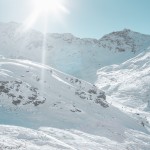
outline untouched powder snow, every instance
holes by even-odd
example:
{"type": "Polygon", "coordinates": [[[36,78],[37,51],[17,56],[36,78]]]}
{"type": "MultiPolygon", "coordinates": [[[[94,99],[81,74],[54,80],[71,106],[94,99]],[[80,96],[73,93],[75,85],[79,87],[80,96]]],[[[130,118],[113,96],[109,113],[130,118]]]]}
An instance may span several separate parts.
{"type": "Polygon", "coordinates": [[[99,40],[95,39],[87,39],[89,38],[81,39],[68,33],[63,34],[53,33],[49,33],[44,36],[43,34],[34,30],[29,30],[25,32],[23,26],[19,24],[13,22],[11,23],[0,23],[0,45],[1,55],[9,58],[26,59],[45,64],[49,65],[59,70],[72,75],[94,83],[96,80],[96,71],[100,68],[106,66],[106,65],[119,64],[135,56],[150,46],[150,35],[145,35],[125,29],[126,30],[111,33],[106,35],[99,40]]]}
{"type": "Polygon", "coordinates": [[[84,150],[82,149],[91,150],[101,149],[104,150],[110,149],[115,150],[137,149],[142,150],[149,150],[150,145],[149,140],[150,140],[149,131],[136,119],[126,113],[121,111],[110,104],[108,104],[107,99],[104,92],[97,89],[97,87],[89,83],[58,71],[48,66],[23,60],[7,59],[1,56],[0,63],[0,115],[0,146],[2,150],[27,150],[25,149],[34,150],[49,150],[53,149],[60,150],[64,149],[65,150],[84,150]]]}

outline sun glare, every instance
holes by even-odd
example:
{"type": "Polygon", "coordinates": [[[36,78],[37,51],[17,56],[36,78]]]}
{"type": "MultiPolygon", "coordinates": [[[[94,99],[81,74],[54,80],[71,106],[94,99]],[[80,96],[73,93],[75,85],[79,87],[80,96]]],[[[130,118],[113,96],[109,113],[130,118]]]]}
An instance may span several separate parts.
{"type": "MultiPolygon", "coordinates": [[[[24,22],[23,24],[22,31],[25,32],[27,31],[34,26],[36,22],[40,22],[42,24],[44,33],[43,40],[42,48],[41,49],[42,53],[41,60],[42,64],[46,64],[47,60],[46,56],[47,48],[47,34],[46,34],[48,30],[48,23],[54,21],[54,22],[58,21],[60,23],[64,24],[64,15],[69,13],[68,9],[65,6],[65,2],[68,0],[31,0],[31,4],[32,10],[30,14],[24,22]]],[[[45,77],[45,73],[43,69],[42,68],[41,75],[41,80],[44,81],[45,77]]],[[[42,83],[41,86],[41,91],[44,91],[44,87],[42,83]]]]}
{"type": "Polygon", "coordinates": [[[43,17],[51,20],[55,20],[56,22],[56,20],[61,21],[63,20],[63,15],[68,14],[69,14],[69,10],[66,8],[64,2],[65,4],[66,0],[31,0],[32,11],[30,16],[28,16],[28,17],[24,22],[25,28],[27,29],[31,28],[38,19],[43,18],[43,17]]]}
{"type": "Polygon", "coordinates": [[[41,13],[46,15],[50,13],[51,13],[55,14],[65,12],[63,13],[68,13],[68,11],[63,4],[63,1],[61,0],[33,0],[33,4],[35,8],[35,10],[39,12],[41,15],[41,13]]]}

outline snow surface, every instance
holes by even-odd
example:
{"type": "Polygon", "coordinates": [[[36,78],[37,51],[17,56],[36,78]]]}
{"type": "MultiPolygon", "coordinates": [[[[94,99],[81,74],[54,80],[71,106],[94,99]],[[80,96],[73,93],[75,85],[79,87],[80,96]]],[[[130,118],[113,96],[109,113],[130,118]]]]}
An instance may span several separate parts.
{"type": "Polygon", "coordinates": [[[22,25],[13,22],[9,23],[0,23],[0,150],[80,150],[150,150],[150,81],[150,36],[141,34],[124,28],[124,31],[113,32],[104,36],[100,39],[81,39],[76,37],[69,33],[62,34],[54,33],[44,35],[34,30],[25,31],[22,25]],[[94,82],[96,79],[96,72],[98,68],[98,78],[95,85],[86,81],[94,82]]]}
{"type": "Polygon", "coordinates": [[[0,60],[0,115],[0,146],[2,150],[6,150],[11,149],[15,150],[34,149],[43,149],[47,150],[56,149],[75,149],[79,150],[85,149],[93,150],[98,148],[103,150],[112,149],[118,150],[121,149],[143,149],[148,150],[150,146],[150,141],[149,131],[139,121],[107,103],[105,93],[98,89],[93,85],[84,81],[58,71],[48,66],[29,61],[9,59],[2,57],[0,60]]]}
{"type": "Polygon", "coordinates": [[[138,132],[134,130],[129,130],[125,131],[124,138],[126,138],[126,140],[121,142],[114,141],[109,139],[110,138],[102,137],[98,136],[82,132],[83,131],[65,129],[65,130],[54,128],[47,127],[36,129],[38,130],[26,128],[13,126],[9,126],[1,125],[0,128],[0,145],[1,149],[6,150],[12,149],[13,150],[66,150],[149,150],[150,144],[150,137],[149,137],[145,134],[141,132],[138,132]]]}
{"type": "Polygon", "coordinates": [[[31,60],[37,62],[41,62],[45,64],[49,65],[59,70],[72,75],[94,83],[97,79],[96,75],[96,71],[100,68],[106,66],[106,65],[119,64],[135,56],[145,49],[150,45],[150,35],[145,35],[135,32],[126,29],[122,31],[110,33],[111,34],[106,35],[100,39],[93,39],[87,38],[83,39],[76,37],[69,33],[60,34],[56,33],[49,33],[45,35],[39,32],[32,30],[24,31],[23,25],[12,22],[10,23],[0,23],[0,45],[1,55],[9,58],[26,59],[31,60]]]}
{"type": "Polygon", "coordinates": [[[105,91],[108,99],[107,100],[112,104],[116,106],[120,109],[126,112],[132,116],[133,117],[138,119],[136,120],[141,120],[143,125],[147,126],[149,129],[150,125],[150,49],[147,49],[147,50],[143,52],[137,56],[125,62],[120,65],[114,65],[105,67],[99,70],[98,71],[98,79],[96,83],[97,87],[105,91]]]}

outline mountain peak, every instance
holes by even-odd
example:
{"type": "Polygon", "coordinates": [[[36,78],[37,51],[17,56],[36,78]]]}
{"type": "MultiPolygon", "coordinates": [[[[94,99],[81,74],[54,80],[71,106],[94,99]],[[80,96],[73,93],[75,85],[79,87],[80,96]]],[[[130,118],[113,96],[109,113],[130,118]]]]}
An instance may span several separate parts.
{"type": "Polygon", "coordinates": [[[130,51],[135,53],[136,52],[140,50],[142,50],[148,47],[150,42],[150,35],[146,35],[124,28],[126,29],[124,29],[120,31],[116,31],[108,34],[102,37],[99,41],[100,41],[100,45],[110,50],[122,52],[125,51],[130,51]]]}
{"type": "Polygon", "coordinates": [[[130,32],[132,30],[125,28],[122,30],[125,32],[130,32]]]}
{"type": "Polygon", "coordinates": [[[42,62],[41,59],[43,56],[43,43],[45,50],[45,57],[44,63],[64,72],[91,82],[95,81],[96,77],[96,73],[97,69],[107,65],[116,64],[121,63],[132,57],[135,53],[137,54],[146,49],[150,46],[150,36],[142,34],[132,31],[129,29],[125,29],[121,31],[116,31],[108,34],[104,36],[99,40],[87,38],[79,38],[75,36],[70,33],[50,33],[46,34],[46,41],[43,42],[44,36],[42,33],[31,29],[26,32],[19,32],[23,30],[22,29],[20,24],[13,22],[9,22],[11,23],[6,23],[0,24],[0,43],[1,55],[5,57],[11,58],[15,58],[32,60],[38,62],[42,62]]]}

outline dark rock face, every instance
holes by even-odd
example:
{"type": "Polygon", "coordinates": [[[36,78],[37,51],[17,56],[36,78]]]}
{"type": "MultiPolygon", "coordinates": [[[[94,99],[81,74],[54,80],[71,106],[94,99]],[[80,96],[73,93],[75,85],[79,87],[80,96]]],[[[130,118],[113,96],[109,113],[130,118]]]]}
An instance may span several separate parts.
{"type": "MultiPolygon", "coordinates": [[[[46,100],[46,97],[44,97],[40,94],[40,90],[38,88],[31,85],[27,83],[20,80],[15,80],[13,81],[0,81],[0,101],[4,101],[7,100],[16,106],[23,105],[32,105],[36,106],[44,104],[46,100]]],[[[104,92],[97,89],[97,87],[91,84],[85,82],[79,79],[71,77],[67,77],[66,79],[72,86],[76,87],[74,92],[75,92],[74,94],[82,100],[88,100],[92,101],[97,104],[100,104],[103,108],[109,107],[108,103],[107,103],[105,94],[104,92]]],[[[80,112],[80,110],[78,111],[78,109],[74,109],[71,111],[79,112],[80,112]]]]}
{"type": "Polygon", "coordinates": [[[84,87],[80,85],[82,85],[82,81],[78,79],[74,78],[67,78],[68,81],[73,85],[78,85],[78,87],[75,92],[75,96],[76,95],[82,99],[85,100],[89,100],[93,101],[98,104],[99,104],[103,107],[105,108],[109,107],[108,103],[107,103],[105,94],[104,92],[99,90],[95,85],[91,85],[88,87],[91,87],[87,89],[84,87]]]}
{"type": "Polygon", "coordinates": [[[23,104],[21,105],[34,104],[32,105],[37,106],[44,103],[46,100],[46,98],[41,96],[40,95],[38,89],[27,84],[21,81],[0,81],[0,96],[3,98],[7,96],[9,100],[11,100],[13,105],[19,105],[23,104]],[[26,93],[27,92],[30,94],[26,95],[26,93]]]}
{"type": "Polygon", "coordinates": [[[104,92],[102,92],[96,93],[98,92],[92,89],[91,89],[87,92],[81,90],[77,90],[75,93],[75,95],[79,96],[81,99],[88,100],[92,100],[96,103],[101,105],[101,106],[105,108],[109,107],[108,103],[106,101],[106,97],[104,92]]]}
{"type": "Polygon", "coordinates": [[[131,37],[130,34],[132,31],[127,29],[122,30],[124,31],[113,32],[102,37],[99,42],[99,45],[104,47],[105,48],[109,48],[107,49],[111,50],[113,49],[110,44],[111,43],[113,45],[115,45],[115,50],[119,52],[123,52],[127,50],[131,50],[129,51],[134,52],[136,51],[136,46],[137,46],[135,42],[134,38],[131,37]]]}
{"type": "MultiPolygon", "coordinates": [[[[50,93],[54,94],[54,101],[55,99],[56,101],[59,96],[59,100],[64,100],[64,98],[66,98],[67,93],[59,93],[59,90],[55,86],[50,88],[50,83],[47,82],[50,80],[46,80],[46,79],[42,81],[37,75],[37,74],[32,73],[33,75],[34,82],[31,82],[27,80],[25,74],[23,79],[15,78],[16,79],[13,78],[5,80],[6,78],[0,80],[0,103],[4,104],[4,106],[7,102],[15,106],[25,106],[23,105],[38,106],[44,104],[49,97],[50,93]],[[45,89],[41,91],[41,85],[42,83],[45,89]],[[42,95],[44,94],[45,96],[42,95]]],[[[105,93],[97,88],[96,86],[89,83],[83,80],[81,80],[72,76],[68,76],[60,74],[60,77],[67,83],[63,88],[67,87],[66,88],[67,92],[71,92],[72,96],[67,98],[71,99],[75,97],[83,101],[84,99],[85,103],[87,100],[102,106],[103,108],[109,107],[108,102],[107,104],[105,93]]],[[[77,108],[73,108],[71,112],[80,112],[81,110],[77,108]]],[[[52,74],[53,70],[52,69],[50,70],[46,70],[52,74]]],[[[24,71],[28,73],[30,72],[31,74],[31,70],[24,71]]],[[[54,81],[58,79],[52,78],[54,81]]],[[[56,81],[56,85],[60,85],[56,81]]],[[[21,108],[19,107],[14,107],[17,108],[21,108]]],[[[60,84],[62,87],[63,85],[60,84]]],[[[58,74],[59,76],[59,71],[58,74]]]]}

